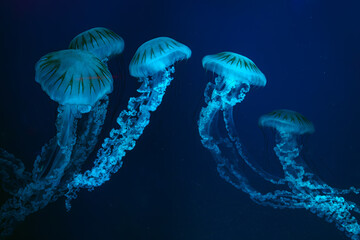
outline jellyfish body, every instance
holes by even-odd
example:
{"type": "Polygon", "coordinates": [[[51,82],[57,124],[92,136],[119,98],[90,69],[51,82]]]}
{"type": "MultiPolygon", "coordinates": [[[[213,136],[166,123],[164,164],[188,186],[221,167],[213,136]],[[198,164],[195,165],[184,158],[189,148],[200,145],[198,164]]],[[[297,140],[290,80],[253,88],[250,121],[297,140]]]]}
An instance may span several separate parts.
{"type": "Polygon", "coordinates": [[[93,168],[75,176],[74,181],[68,184],[68,189],[66,206],[68,210],[71,208],[70,201],[77,197],[77,191],[82,188],[92,189],[103,184],[110,179],[111,174],[115,173],[121,168],[126,151],[130,151],[135,147],[136,141],[142,134],[145,128],[150,123],[150,113],[156,110],[161,103],[167,87],[173,79],[171,75],[174,71],[174,64],[180,60],[187,59],[191,56],[191,50],[184,45],[170,38],[165,37],[161,37],[149,41],[140,46],[136,52],[129,66],[131,75],[138,78],[142,84],[138,90],[140,96],[130,98],[126,109],[122,111],[117,119],[120,128],[110,130],[110,137],[105,139],[101,149],[98,152],[93,168]]]}
{"type": "MultiPolygon", "coordinates": [[[[106,113],[107,99],[106,94],[112,91],[112,77],[104,63],[90,52],[79,50],[65,50],[47,54],[37,62],[35,79],[50,98],[59,103],[58,116],[56,123],[57,135],[44,146],[41,154],[35,161],[32,173],[25,173],[32,178],[26,179],[26,184],[11,190],[12,197],[2,205],[0,213],[0,229],[3,235],[7,235],[12,231],[14,223],[22,220],[28,215],[39,210],[65,193],[62,183],[71,181],[73,171],[79,169],[79,164],[87,157],[95,142],[106,113]],[[79,121],[83,128],[78,140],[76,134],[79,121]],[[84,114],[88,115],[84,120],[80,117],[84,114]]],[[[17,172],[22,169],[22,165],[13,165],[17,172]]],[[[2,155],[0,159],[4,160],[2,155]]]]}
{"type": "MultiPolygon", "coordinates": [[[[313,133],[315,130],[313,124],[305,117],[301,114],[290,110],[286,110],[282,109],[271,112],[260,117],[259,122],[259,127],[266,127],[275,129],[277,136],[275,139],[275,145],[274,150],[283,168],[286,182],[292,194],[291,198],[297,200],[296,204],[284,204],[284,207],[291,208],[303,208],[308,209],[313,213],[321,217],[325,218],[326,221],[335,223],[338,229],[344,231],[349,238],[354,239],[359,239],[360,230],[360,226],[354,216],[350,212],[359,212],[358,206],[354,203],[345,199],[342,195],[350,193],[358,193],[358,190],[354,188],[347,190],[340,190],[330,186],[325,183],[309,170],[306,164],[302,159],[300,152],[302,147],[298,140],[301,135],[313,133]]],[[[276,193],[273,197],[277,202],[281,199],[276,193]]]]}
{"type": "Polygon", "coordinates": [[[350,193],[359,193],[358,189],[353,188],[342,190],[333,188],[322,181],[314,174],[310,172],[300,154],[301,147],[299,141],[302,135],[315,132],[313,124],[302,115],[296,112],[288,110],[278,110],[262,116],[259,120],[259,126],[275,129],[276,134],[274,151],[282,166],[284,173],[282,178],[273,176],[265,171],[249,157],[237,133],[233,119],[233,107],[242,101],[252,85],[265,86],[266,80],[262,73],[246,58],[230,53],[222,53],[204,57],[203,62],[204,68],[217,74],[214,84],[209,82],[205,90],[205,97],[206,107],[202,108],[198,123],[201,140],[204,146],[210,150],[216,162],[219,175],[238,189],[248,194],[251,199],[261,205],[277,208],[292,208],[307,209],[330,222],[334,222],[338,228],[343,231],[352,239],[359,239],[360,227],[356,219],[352,216],[350,212],[360,212],[356,204],[346,200],[342,195],[350,193]],[[283,184],[288,189],[265,193],[257,190],[250,184],[244,170],[245,165],[240,165],[241,160],[245,162],[250,168],[264,179],[274,184],[283,184]],[[226,134],[224,137],[217,129],[215,118],[221,112],[225,124],[226,134]]]}
{"type": "Polygon", "coordinates": [[[154,76],[158,73],[164,71],[178,61],[190,58],[191,54],[191,50],[186,46],[170,38],[166,37],[160,37],[151,40],[145,43],[138,48],[135,54],[130,63],[129,69],[130,73],[133,77],[142,78],[146,78],[150,76],[154,76]]]}
{"type": "Polygon", "coordinates": [[[113,56],[118,55],[122,53],[124,49],[124,40],[117,34],[110,30],[106,28],[100,27],[96,27],[81,33],[71,40],[69,47],[71,49],[79,49],[88,51],[92,53],[104,62],[107,62],[109,58],[113,56]]]}

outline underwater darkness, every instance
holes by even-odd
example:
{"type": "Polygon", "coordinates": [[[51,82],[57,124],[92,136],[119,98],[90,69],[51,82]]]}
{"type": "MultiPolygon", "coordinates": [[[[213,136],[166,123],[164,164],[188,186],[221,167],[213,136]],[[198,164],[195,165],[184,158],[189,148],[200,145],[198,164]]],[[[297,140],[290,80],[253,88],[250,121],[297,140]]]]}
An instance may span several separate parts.
{"type": "MultiPolygon", "coordinates": [[[[259,163],[276,172],[279,167],[277,162],[265,157],[264,137],[257,124],[259,116],[275,109],[287,108],[301,113],[314,123],[315,133],[306,140],[304,152],[306,161],[313,171],[331,186],[341,188],[360,187],[360,127],[358,123],[360,118],[360,28],[360,1],[309,0],[191,1],[90,0],[86,1],[13,0],[0,2],[1,35],[0,42],[1,63],[0,112],[0,146],[24,161],[28,171],[44,144],[56,134],[55,124],[58,104],[50,99],[34,79],[34,64],[46,53],[67,48],[71,39],[81,32],[94,27],[106,27],[120,35],[125,40],[125,51],[108,63],[114,78],[114,91],[109,95],[110,103],[100,142],[116,124],[116,118],[140,85],[135,78],[130,77],[128,67],[133,54],[142,43],[156,37],[167,36],[186,44],[192,51],[192,58],[177,64],[173,82],[167,90],[161,106],[151,116],[150,123],[132,151],[126,154],[123,167],[105,184],[91,192],[83,189],[72,203],[72,210],[67,213],[62,198],[26,218],[24,222],[19,223],[10,239],[71,239],[190,240],[325,239],[348,239],[336,227],[306,210],[276,209],[255,204],[247,195],[219,177],[215,163],[209,151],[202,146],[197,126],[200,110],[204,103],[204,90],[207,82],[214,81],[213,74],[202,69],[201,60],[206,55],[224,51],[236,52],[252,59],[266,76],[268,84],[263,88],[251,89],[244,101],[235,107],[234,120],[248,151],[259,157],[259,163]]],[[[264,181],[249,171],[251,181],[261,186],[264,181]]],[[[360,204],[360,196],[351,195],[349,199],[360,204]]],[[[8,196],[1,190],[1,205],[8,196]]],[[[90,161],[85,167],[92,167],[90,161]]]]}

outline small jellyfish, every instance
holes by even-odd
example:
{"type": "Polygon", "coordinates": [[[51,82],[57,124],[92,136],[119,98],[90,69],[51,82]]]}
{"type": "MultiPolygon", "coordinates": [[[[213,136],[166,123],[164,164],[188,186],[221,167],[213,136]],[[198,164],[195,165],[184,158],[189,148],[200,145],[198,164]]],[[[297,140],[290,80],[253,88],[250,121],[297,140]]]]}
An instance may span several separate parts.
{"type": "Polygon", "coordinates": [[[69,46],[69,49],[77,49],[86,50],[91,52],[105,63],[113,56],[118,55],[122,53],[124,49],[124,40],[117,34],[110,30],[106,28],[100,27],[96,27],[81,33],[72,39],[69,46]]]}
{"type": "Polygon", "coordinates": [[[150,122],[150,113],[156,110],[161,103],[167,87],[173,79],[171,75],[175,71],[173,65],[180,60],[187,59],[191,56],[191,50],[186,46],[168,37],[161,37],[149,41],[140,46],[136,52],[129,66],[131,75],[138,78],[142,84],[138,90],[140,96],[130,98],[126,109],[122,111],[117,119],[120,128],[111,129],[110,136],[105,139],[101,149],[98,151],[96,160],[92,169],[86,171],[82,174],[75,175],[74,180],[68,184],[68,189],[66,205],[68,211],[71,206],[69,202],[77,197],[77,192],[82,188],[92,189],[101,185],[110,179],[111,174],[115,173],[121,168],[126,151],[130,151],[135,147],[136,141],[142,134],[145,128],[150,122]]]}
{"type": "Polygon", "coordinates": [[[296,200],[292,202],[282,202],[280,191],[272,196],[272,203],[277,202],[288,208],[303,208],[308,209],[313,213],[325,218],[329,222],[334,222],[338,228],[343,231],[352,239],[359,239],[360,230],[360,226],[355,218],[351,214],[352,211],[359,212],[358,206],[354,203],[345,199],[342,195],[350,193],[358,193],[358,190],[353,187],[347,190],[336,189],[328,185],[310,171],[300,153],[302,147],[299,141],[299,137],[305,134],[312,134],[315,130],[311,121],[298,112],[283,109],[273,111],[260,117],[258,122],[260,127],[266,127],[276,129],[275,145],[274,150],[284,170],[284,179],[291,191],[291,199],[296,200]]]}
{"type": "Polygon", "coordinates": [[[274,128],[278,131],[280,135],[297,134],[301,135],[304,134],[309,134],[314,133],[315,129],[312,123],[305,117],[301,114],[297,112],[289,110],[283,109],[281,110],[276,110],[270,113],[261,116],[258,122],[260,127],[270,127],[274,128]]]}

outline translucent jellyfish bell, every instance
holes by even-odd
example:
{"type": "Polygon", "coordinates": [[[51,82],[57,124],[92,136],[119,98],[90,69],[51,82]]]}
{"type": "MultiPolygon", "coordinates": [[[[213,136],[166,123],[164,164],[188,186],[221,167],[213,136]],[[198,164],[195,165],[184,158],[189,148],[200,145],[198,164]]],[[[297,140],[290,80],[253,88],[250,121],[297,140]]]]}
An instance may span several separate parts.
{"type": "Polygon", "coordinates": [[[254,63],[253,61],[246,57],[232,52],[222,52],[217,54],[205,56],[202,61],[202,64],[205,69],[215,73],[220,76],[225,78],[243,82],[249,85],[262,86],[266,86],[266,80],[265,76],[254,63]]]}
{"type": "Polygon", "coordinates": [[[132,76],[141,78],[155,75],[159,72],[164,70],[172,65],[176,62],[181,60],[191,58],[191,50],[186,46],[178,42],[173,39],[166,37],[158,37],[142,44],[137,50],[135,54],[130,63],[129,69],[132,76]]]}
{"type": "Polygon", "coordinates": [[[74,144],[76,127],[76,118],[79,118],[79,113],[89,112],[94,104],[100,99],[112,91],[113,79],[105,64],[94,55],[89,52],[81,50],[63,50],[50,53],[44,56],[37,62],[35,67],[36,71],[35,80],[40,84],[42,88],[51,98],[60,104],[57,123],[58,133],[58,142],[60,146],[67,147],[74,144]]]}
{"type": "Polygon", "coordinates": [[[258,122],[260,127],[268,127],[275,128],[278,132],[283,133],[287,133],[301,135],[308,133],[314,133],[315,129],[312,123],[305,117],[301,114],[297,112],[289,110],[284,109],[280,110],[276,110],[265,115],[261,116],[258,122]]]}
{"type": "Polygon", "coordinates": [[[70,42],[69,49],[80,49],[89,51],[102,60],[106,62],[110,58],[113,56],[118,55],[122,53],[124,49],[124,41],[119,35],[108,29],[101,27],[96,27],[79,34],[70,42]]]}
{"type": "Polygon", "coordinates": [[[50,53],[44,56],[37,62],[35,67],[36,71],[35,79],[41,86],[44,91],[49,95],[51,99],[62,105],[76,105],[82,107],[82,112],[86,112],[89,111],[91,106],[105,95],[112,91],[113,81],[112,77],[105,64],[100,61],[97,57],[87,51],[77,50],[64,50],[50,53]]]}

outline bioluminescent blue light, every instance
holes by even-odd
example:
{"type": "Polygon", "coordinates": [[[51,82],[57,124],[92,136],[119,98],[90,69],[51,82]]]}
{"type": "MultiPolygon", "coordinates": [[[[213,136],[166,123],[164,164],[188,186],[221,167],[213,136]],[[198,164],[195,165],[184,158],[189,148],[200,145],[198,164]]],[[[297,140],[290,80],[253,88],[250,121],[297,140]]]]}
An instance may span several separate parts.
{"type": "Polygon", "coordinates": [[[91,190],[101,185],[110,179],[111,174],[115,173],[121,168],[126,151],[130,151],[135,147],[136,141],[142,134],[145,128],[150,123],[150,113],[156,110],[161,103],[167,87],[172,80],[171,74],[175,72],[174,64],[183,59],[188,59],[191,55],[190,49],[184,45],[170,38],[161,37],[151,40],[140,46],[136,52],[129,66],[131,75],[138,78],[142,84],[138,90],[140,96],[130,98],[127,108],[121,112],[117,120],[119,127],[111,130],[110,137],[105,139],[101,149],[98,152],[93,168],[75,176],[73,181],[68,184],[68,189],[66,206],[68,210],[71,208],[70,201],[77,197],[77,193],[82,187],[91,190]]]}
{"type": "Polygon", "coordinates": [[[217,74],[214,84],[210,82],[206,87],[205,96],[206,105],[201,111],[198,123],[201,140],[204,146],[210,150],[217,164],[217,169],[220,176],[237,188],[248,194],[252,200],[261,205],[277,208],[288,208],[293,209],[297,208],[306,209],[330,222],[334,222],[339,230],[344,231],[352,240],[359,239],[360,227],[352,212],[360,213],[359,207],[354,203],[345,199],[343,195],[351,193],[359,194],[359,190],[352,187],[347,190],[342,190],[331,187],[322,181],[308,169],[306,163],[302,160],[300,152],[302,147],[299,140],[302,135],[314,133],[314,126],[309,120],[299,113],[289,110],[276,110],[259,118],[259,126],[271,128],[276,130],[276,134],[274,151],[284,171],[284,178],[276,177],[263,170],[254,159],[249,158],[235,128],[233,117],[233,108],[237,103],[241,103],[252,85],[264,86],[266,82],[265,77],[255,65],[249,64],[250,60],[237,54],[229,53],[222,53],[204,57],[203,62],[204,68],[217,74]],[[264,179],[274,184],[280,184],[286,186],[287,190],[277,190],[273,192],[262,193],[254,188],[250,183],[244,171],[240,166],[240,161],[244,161],[249,167],[264,179]],[[222,135],[220,131],[216,131],[217,126],[214,120],[218,116],[222,116],[225,124],[226,134],[222,135]],[[246,59],[248,68],[244,63],[236,64],[239,59],[246,59]]]}
{"type": "Polygon", "coordinates": [[[122,53],[124,49],[124,40],[117,34],[110,30],[106,28],[100,27],[96,27],[81,33],[71,40],[69,47],[71,49],[79,49],[86,50],[92,53],[100,59],[105,62],[113,56],[118,55],[122,53]]]}

